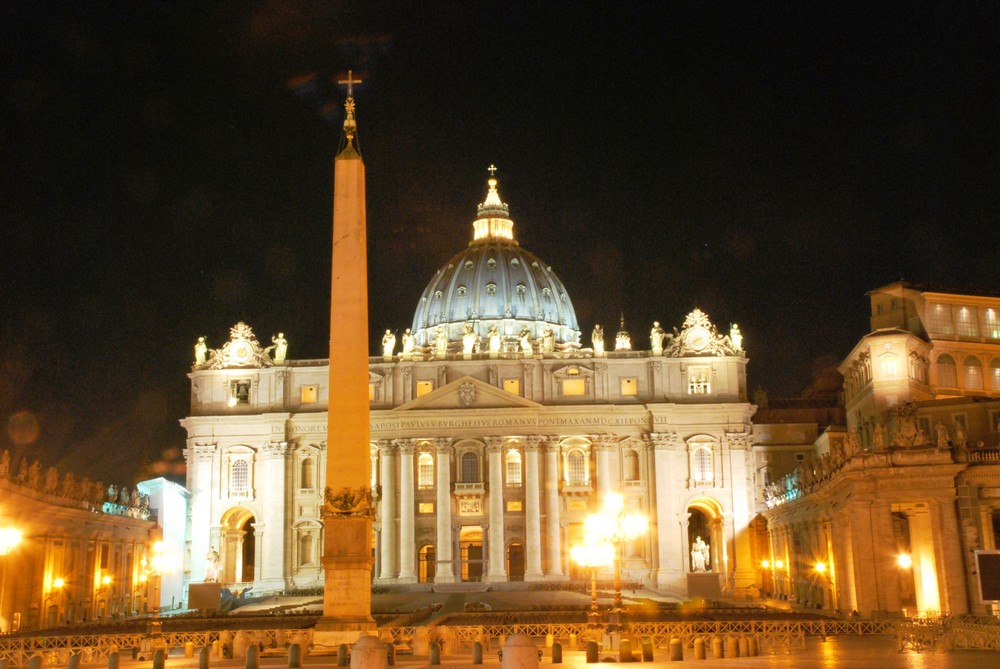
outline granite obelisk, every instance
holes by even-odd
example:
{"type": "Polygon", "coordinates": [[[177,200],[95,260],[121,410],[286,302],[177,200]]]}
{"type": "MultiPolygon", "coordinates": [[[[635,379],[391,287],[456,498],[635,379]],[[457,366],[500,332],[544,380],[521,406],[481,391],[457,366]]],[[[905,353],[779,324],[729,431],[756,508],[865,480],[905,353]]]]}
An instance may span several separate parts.
{"type": "Polygon", "coordinates": [[[323,511],[324,537],[322,564],[324,571],[324,598],[323,615],[317,623],[315,641],[327,645],[353,642],[361,632],[375,630],[371,607],[372,527],[374,511],[370,486],[370,442],[369,401],[366,206],[365,170],[358,147],[353,85],[360,82],[349,73],[347,80],[348,94],[345,106],[344,140],[334,164],[334,186],[328,423],[327,427],[326,482],[323,511]]]}

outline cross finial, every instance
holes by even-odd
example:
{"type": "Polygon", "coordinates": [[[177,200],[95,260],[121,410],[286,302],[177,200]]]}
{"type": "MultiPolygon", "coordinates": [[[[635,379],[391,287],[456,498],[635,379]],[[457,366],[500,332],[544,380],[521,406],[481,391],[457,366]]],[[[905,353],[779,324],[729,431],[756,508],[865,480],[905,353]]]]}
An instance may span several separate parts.
{"type": "Polygon", "coordinates": [[[491,175],[492,176],[494,176],[496,171],[497,171],[497,167],[493,164],[492,164],[487,168],[491,175]]]}
{"type": "Polygon", "coordinates": [[[349,68],[348,72],[347,79],[338,80],[338,84],[346,85],[348,89],[348,97],[353,97],[353,84],[358,83],[362,83],[362,80],[353,78],[353,72],[349,68]]]}

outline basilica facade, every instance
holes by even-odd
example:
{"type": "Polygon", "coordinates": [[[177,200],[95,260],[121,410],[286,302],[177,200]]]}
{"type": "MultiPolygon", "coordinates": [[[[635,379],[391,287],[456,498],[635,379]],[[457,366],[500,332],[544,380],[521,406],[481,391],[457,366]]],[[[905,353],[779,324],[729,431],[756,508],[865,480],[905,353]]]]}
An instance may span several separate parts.
{"type": "MultiPolygon", "coordinates": [[[[590,575],[570,559],[570,547],[584,541],[584,521],[610,492],[621,493],[628,508],[648,517],[648,531],[618,546],[623,578],[686,597],[693,569],[723,588],[747,588],[755,582],[754,555],[748,527],[754,513],[751,420],[754,409],[747,399],[745,353],[737,326],[721,334],[709,316],[696,308],[668,334],[657,322],[640,343],[621,327],[607,342],[599,325],[584,344],[570,296],[552,268],[518,244],[508,209],[493,177],[472,226],[472,240],[431,278],[400,341],[387,330],[381,351],[369,359],[371,486],[375,508],[373,583],[385,586],[417,588],[525,581],[565,581],[590,575]],[[708,558],[692,563],[692,547],[700,538],[708,558]]],[[[264,347],[247,324],[238,323],[223,348],[210,350],[199,341],[191,379],[191,415],[184,419],[190,510],[189,581],[203,580],[208,554],[219,553],[221,581],[252,586],[257,594],[322,586],[321,556],[326,463],[338,457],[326,447],[327,411],[337,412],[336,390],[328,387],[327,360],[289,360],[283,333],[264,347]]]]}

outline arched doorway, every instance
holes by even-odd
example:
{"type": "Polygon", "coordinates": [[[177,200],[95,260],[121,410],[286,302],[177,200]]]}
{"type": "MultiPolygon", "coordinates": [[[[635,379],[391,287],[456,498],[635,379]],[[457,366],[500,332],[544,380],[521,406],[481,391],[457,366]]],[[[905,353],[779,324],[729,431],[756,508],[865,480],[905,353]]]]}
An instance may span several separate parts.
{"type": "Polygon", "coordinates": [[[523,581],[525,572],[525,556],[523,544],[513,543],[508,547],[507,554],[507,572],[509,581],[523,581]]]}
{"type": "Polygon", "coordinates": [[[418,554],[418,583],[433,583],[436,571],[436,553],[434,545],[425,545],[420,547],[418,554]]]}
{"type": "Polygon", "coordinates": [[[726,557],[722,527],[722,510],[718,502],[709,498],[700,498],[690,502],[687,509],[688,515],[687,549],[687,571],[692,573],[705,572],[726,573],[725,561],[726,557]]]}
{"type": "Polygon", "coordinates": [[[225,512],[221,521],[221,544],[220,549],[222,565],[222,583],[252,583],[255,578],[256,546],[255,535],[255,517],[249,509],[238,507],[225,512]]]}
{"type": "Polygon", "coordinates": [[[465,582],[476,582],[481,581],[484,570],[483,543],[483,534],[481,526],[463,526],[460,531],[459,543],[461,564],[461,580],[465,582]]]}

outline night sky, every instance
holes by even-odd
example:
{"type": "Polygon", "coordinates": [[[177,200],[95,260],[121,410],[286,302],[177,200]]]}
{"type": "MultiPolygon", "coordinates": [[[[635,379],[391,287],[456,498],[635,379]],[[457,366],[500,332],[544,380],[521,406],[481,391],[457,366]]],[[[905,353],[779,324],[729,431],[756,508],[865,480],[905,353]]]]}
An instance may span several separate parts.
{"type": "Polygon", "coordinates": [[[192,345],[200,335],[219,348],[238,319],[250,323],[263,343],[282,330],[292,358],[323,358],[327,355],[333,158],[340,140],[345,90],[333,83],[351,67],[365,82],[355,87],[361,148],[367,170],[372,350],[383,329],[408,327],[419,296],[435,270],[466,245],[492,162],[522,245],[554,267],[574,302],[586,346],[595,321],[613,335],[621,312],[638,348],[645,348],[654,318],[670,330],[698,306],[721,328],[739,322],[750,361],[750,388],[764,387],[772,397],[797,395],[817,368],[841,360],[868,328],[867,291],[898,279],[999,292],[1000,125],[998,3],[739,3],[423,2],[28,2],[0,5],[0,231],[0,420],[3,449],[108,481],[162,473],[177,476],[184,434],[176,422],[187,414],[192,345]]]}

